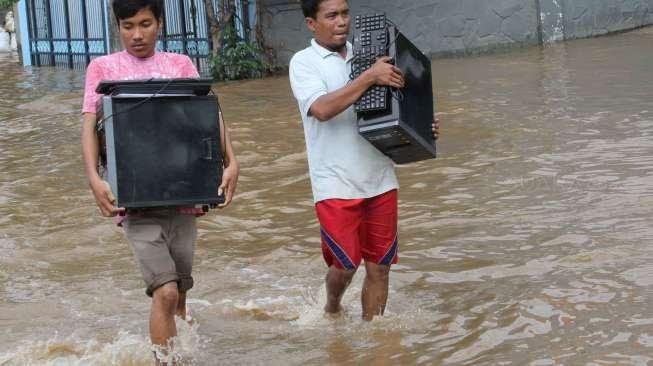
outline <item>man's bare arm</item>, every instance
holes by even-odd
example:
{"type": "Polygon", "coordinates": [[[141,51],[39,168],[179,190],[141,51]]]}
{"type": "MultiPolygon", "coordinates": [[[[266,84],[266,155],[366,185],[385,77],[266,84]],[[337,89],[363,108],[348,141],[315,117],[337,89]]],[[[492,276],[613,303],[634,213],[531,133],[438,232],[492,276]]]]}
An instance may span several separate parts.
{"type": "Polygon", "coordinates": [[[97,171],[99,146],[96,133],[96,114],[92,113],[83,113],[82,133],[81,140],[84,165],[84,169],[89,182],[95,180],[102,180],[97,171]]]}
{"type": "Polygon", "coordinates": [[[224,143],[224,167],[222,181],[219,187],[219,192],[224,193],[225,197],[225,202],[218,207],[223,208],[229,205],[236,190],[239,173],[239,169],[231,141],[229,131],[225,124],[221,112],[219,115],[219,120],[221,136],[221,143],[224,143]]]}
{"type": "Polygon", "coordinates": [[[333,92],[321,96],[311,105],[309,113],[322,122],[327,121],[334,117],[348,108],[358,100],[368,88],[374,85],[384,85],[399,88],[404,87],[404,81],[400,69],[390,63],[391,59],[387,56],[381,58],[370,68],[364,72],[345,86],[333,92]]]}
{"type": "Polygon", "coordinates": [[[99,146],[96,131],[96,114],[92,113],[83,113],[81,141],[84,168],[88,181],[90,187],[94,195],[96,202],[102,213],[102,215],[108,217],[115,216],[119,213],[125,210],[114,206],[115,199],[108,185],[100,176],[97,170],[99,146]]]}

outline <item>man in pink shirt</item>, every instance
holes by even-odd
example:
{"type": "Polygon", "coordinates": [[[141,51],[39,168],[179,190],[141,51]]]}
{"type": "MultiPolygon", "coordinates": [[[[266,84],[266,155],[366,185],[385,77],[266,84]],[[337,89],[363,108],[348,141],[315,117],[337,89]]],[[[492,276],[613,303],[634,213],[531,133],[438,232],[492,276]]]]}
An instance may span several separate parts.
{"type": "MultiPolygon", "coordinates": [[[[83,107],[82,146],[85,171],[96,202],[103,216],[113,217],[124,212],[123,208],[114,206],[115,200],[109,186],[97,172],[99,143],[96,134],[96,105],[101,96],[94,91],[101,80],[120,80],[162,78],[192,78],[200,76],[190,59],[184,55],[156,51],[156,40],[163,24],[162,14],[163,0],[113,0],[112,5],[119,28],[120,37],[125,50],[95,59],[89,64],[87,71],[83,107]]],[[[123,225],[147,287],[146,293],[152,297],[150,320],[150,334],[152,343],[165,352],[171,338],[176,335],[175,315],[185,318],[186,312],[186,292],[193,286],[192,263],[197,232],[195,215],[172,210],[165,210],[156,212],[125,216],[123,225]]],[[[230,203],[236,188],[239,171],[227,129],[221,128],[225,145],[224,169],[221,185],[215,188],[225,194],[225,202],[218,207],[225,207],[230,203]]],[[[222,120],[216,122],[225,125],[222,120]]]]}

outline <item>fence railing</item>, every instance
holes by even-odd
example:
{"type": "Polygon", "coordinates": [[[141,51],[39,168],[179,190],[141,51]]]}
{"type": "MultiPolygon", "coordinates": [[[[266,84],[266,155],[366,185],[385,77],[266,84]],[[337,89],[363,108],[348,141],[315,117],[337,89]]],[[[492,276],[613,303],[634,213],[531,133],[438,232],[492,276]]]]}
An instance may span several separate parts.
{"type": "Polygon", "coordinates": [[[31,61],[35,66],[49,65],[53,66],[64,65],[73,68],[80,65],[84,66],[95,56],[107,54],[108,50],[107,44],[106,13],[103,1],[69,0],[27,0],[29,42],[31,61]]]}
{"type": "MultiPolygon", "coordinates": [[[[38,66],[65,66],[71,68],[84,68],[92,58],[110,53],[110,41],[109,22],[113,21],[109,9],[109,0],[26,0],[31,64],[38,66]]],[[[212,45],[204,0],[164,0],[164,26],[157,45],[159,50],[185,54],[192,58],[200,72],[204,74],[208,73],[212,45]]],[[[248,39],[254,18],[255,0],[236,0],[236,13],[234,19],[234,27],[243,39],[248,39]]],[[[213,0],[214,9],[220,9],[220,0],[213,0]]]]}

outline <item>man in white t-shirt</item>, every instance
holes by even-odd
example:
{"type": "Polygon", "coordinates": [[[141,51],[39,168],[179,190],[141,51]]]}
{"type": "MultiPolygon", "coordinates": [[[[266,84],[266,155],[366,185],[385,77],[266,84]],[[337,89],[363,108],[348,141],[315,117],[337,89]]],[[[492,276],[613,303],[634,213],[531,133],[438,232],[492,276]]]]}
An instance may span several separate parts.
{"type": "MultiPolygon", "coordinates": [[[[328,314],[341,313],[341,299],[361,261],[365,260],[366,275],[362,291],[363,319],[370,320],[376,315],[382,315],[387,301],[390,264],[397,263],[398,253],[397,228],[397,181],[393,162],[358,134],[356,119],[352,106],[370,86],[379,84],[402,89],[404,81],[401,71],[391,63],[390,57],[382,57],[369,69],[353,80],[349,80],[352,55],[351,44],[347,42],[350,20],[347,0],[302,0],[302,8],[307,25],[314,35],[311,45],[293,56],[289,69],[291,86],[303,120],[310,175],[317,216],[321,226],[322,252],[329,269],[326,278],[327,300],[324,311],[328,314]]],[[[434,120],[433,133],[437,138],[438,122],[434,120]]]]}

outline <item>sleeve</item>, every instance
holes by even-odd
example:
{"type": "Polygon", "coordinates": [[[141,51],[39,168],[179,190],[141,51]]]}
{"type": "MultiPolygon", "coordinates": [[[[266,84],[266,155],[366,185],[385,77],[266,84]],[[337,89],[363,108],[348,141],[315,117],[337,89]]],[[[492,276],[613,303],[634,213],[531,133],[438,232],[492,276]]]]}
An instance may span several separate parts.
{"type": "Polygon", "coordinates": [[[180,68],[180,76],[178,77],[189,78],[199,78],[199,74],[195,66],[192,61],[188,56],[184,56],[183,61],[180,68]]]}
{"type": "Polygon", "coordinates": [[[87,68],[85,82],[84,95],[83,100],[82,113],[96,113],[96,105],[101,96],[101,95],[96,93],[95,90],[102,79],[103,75],[101,67],[94,59],[87,68]]]}
{"type": "Polygon", "coordinates": [[[303,116],[307,116],[313,103],[320,97],[328,93],[327,85],[321,77],[321,74],[316,66],[296,55],[290,62],[289,71],[290,82],[294,97],[297,99],[300,111],[303,116]]]}

